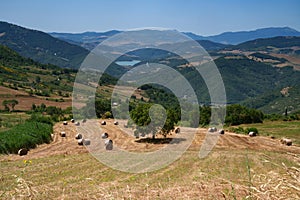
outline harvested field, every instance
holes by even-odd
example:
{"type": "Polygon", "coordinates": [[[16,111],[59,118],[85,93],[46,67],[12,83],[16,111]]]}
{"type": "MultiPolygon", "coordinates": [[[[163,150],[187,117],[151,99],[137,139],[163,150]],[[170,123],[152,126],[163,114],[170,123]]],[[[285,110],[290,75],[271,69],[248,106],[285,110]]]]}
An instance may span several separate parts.
{"type": "MultiPolygon", "coordinates": [[[[116,171],[102,164],[89,154],[86,148],[78,145],[75,136],[77,132],[74,124],[70,123],[65,127],[62,122],[55,125],[54,141],[50,144],[41,145],[35,149],[29,151],[27,156],[9,155],[0,155],[2,173],[0,177],[0,192],[1,198],[32,199],[147,199],[283,199],[300,199],[300,147],[281,145],[279,139],[272,139],[264,136],[250,137],[227,132],[219,137],[218,143],[211,153],[205,159],[199,159],[198,155],[200,147],[205,136],[207,129],[199,129],[191,145],[181,158],[170,165],[155,172],[135,174],[116,171]],[[59,136],[60,131],[65,131],[67,135],[64,139],[59,136]]],[[[118,129],[113,120],[106,120],[107,126],[101,126],[113,141],[115,145],[131,151],[151,151],[161,148],[164,144],[143,143],[135,142],[136,138],[127,133],[129,129],[124,132],[118,129]]],[[[91,123],[100,126],[100,120],[93,122],[88,120],[86,124],[79,126],[83,128],[91,123]]],[[[119,121],[121,127],[125,121],[119,121]]],[[[183,127],[180,132],[185,132],[183,127]]]]}

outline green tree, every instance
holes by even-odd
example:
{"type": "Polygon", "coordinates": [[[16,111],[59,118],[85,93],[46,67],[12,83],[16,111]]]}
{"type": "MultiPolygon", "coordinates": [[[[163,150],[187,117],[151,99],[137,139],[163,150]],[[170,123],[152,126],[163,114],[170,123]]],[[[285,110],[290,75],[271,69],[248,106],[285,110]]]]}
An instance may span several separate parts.
{"type": "Polygon", "coordinates": [[[104,117],[105,113],[107,112],[111,112],[111,101],[109,100],[103,99],[99,99],[95,101],[95,105],[91,105],[90,103],[87,105],[88,107],[95,106],[96,114],[97,117],[99,118],[104,117]]]}
{"type": "Polygon", "coordinates": [[[9,112],[10,110],[10,108],[8,106],[8,100],[4,100],[2,103],[3,107],[4,105],[4,110],[9,112]]]}
{"type": "Polygon", "coordinates": [[[12,111],[14,111],[15,105],[17,105],[19,102],[17,100],[13,99],[12,101],[11,99],[11,103],[12,111]]]}
{"type": "Polygon", "coordinates": [[[5,110],[10,111],[14,111],[15,106],[19,103],[17,100],[13,99],[11,100],[4,100],[2,103],[2,104],[5,108],[5,110]],[[11,109],[9,107],[10,105],[11,109]]]}
{"type": "Polygon", "coordinates": [[[209,124],[210,123],[211,115],[211,108],[208,106],[203,106],[201,107],[200,108],[200,115],[199,124],[203,126],[205,126],[209,124]]]}
{"type": "Polygon", "coordinates": [[[41,81],[41,80],[40,76],[36,76],[35,81],[36,83],[40,83],[41,81]]]}
{"type": "Polygon", "coordinates": [[[33,103],[31,109],[32,111],[36,111],[37,106],[33,103]]]}
{"type": "Polygon", "coordinates": [[[173,110],[169,110],[165,111],[163,107],[152,104],[144,103],[139,103],[130,113],[131,118],[137,126],[136,130],[135,131],[135,136],[139,136],[139,135],[143,136],[145,135],[152,134],[152,138],[155,139],[156,134],[160,133],[161,134],[162,134],[165,138],[169,132],[174,129],[174,125],[178,122],[178,118],[173,110]]]}
{"type": "Polygon", "coordinates": [[[263,121],[264,116],[262,112],[258,110],[252,109],[239,105],[229,105],[231,106],[227,106],[227,114],[225,119],[225,123],[228,125],[251,124],[249,123],[262,123],[263,121]]]}

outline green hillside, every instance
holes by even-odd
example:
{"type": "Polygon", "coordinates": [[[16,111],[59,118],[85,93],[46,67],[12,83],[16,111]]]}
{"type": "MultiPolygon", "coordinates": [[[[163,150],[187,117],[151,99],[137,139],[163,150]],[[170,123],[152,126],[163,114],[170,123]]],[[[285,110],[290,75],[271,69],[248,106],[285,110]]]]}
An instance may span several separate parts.
{"type": "Polygon", "coordinates": [[[28,58],[24,58],[14,51],[4,46],[0,45],[0,83],[3,85],[14,89],[23,90],[30,94],[34,94],[42,96],[49,96],[54,93],[61,94],[61,92],[71,92],[74,79],[75,79],[75,71],[71,69],[63,69],[59,67],[53,65],[45,64],[41,64],[32,60],[28,58]]]}
{"type": "MultiPolygon", "coordinates": [[[[248,106],[261,109],[266,112],[270,113],[274,112],[278,113],[282,113],[282,105],[277,108],[274,104],[285,105],[280,102],[289,102],[292,111],[298,110],[297,101],[298,96],[297,89],[300,84],[300,71],[296,71],[291,67],[274,67],[274,62],[287,65],[292,62],[282,57],[275,57],[279,54],[270,54],[261,52],[260,50],[267,50],[272,52],[284,54],[286,53],[296,55],[298,51],[296,47],[300,47],[300,37],[274,37],[276,38],[258,39],[230,47],[207,41],[199,41],[202,45],[207,47],[217,57],[214,61],[218,68],[221,74],[225,85],[227,96],[227,102],[230,104],[243,103],[248,106]],[[286,87],[291,87],[291,95],[289,99],[281,100],[280,91],[286,87]],[[248,55],[242,53],[234,54],[229,51],[238,49],[244,51],[253,51],[248,55]],[[223,52],[224,46],[230,53],[223,52]]],[[[76,70],[64,69],[51,65],[56,64],[61,67],[78,67],[83,58],[87,55],[88,51],[82,48],[54,38],[45,33],[24,28],[4,22],[0,22],[0,43],[9,47],[0,46],[0,83],[5,86],[15,89],[21,89],[29,93],[44,96],[50,96],[53,94],[61,96],[64,93],[70,95],[76,74],[76,70]],[[53,64],[42,64],[35,62],[36,60],[53,64]],[[23,57],[30,57],[30,59],[23,57]]],[[[209,104],[210,101],[207,88],[202,78],[193,67],[185,67],[186,61],[178,56],[162,50],[154,49],[148,49],[137,50],[120,57],[118,60],[130,60],[134,59],[142,61],[138,64],[149,62],[165,64],[167,62],[169,66],[175,69],[187,78],[198,95],[199,101],[204,104],[209,104]]],[[[128,66],[124,67],[113,63],[105,72],[111,76],[105,76],[101,81],[102,84],[114,84],[119,77],[132,68],[128,66]]]]}
{"type": "MultiPolygon", "coordinates": [[[[32,59],[22,57],[16,52],[9,48],[5,46],[0,45],[0,84],[7,87],[17,90],[25,91],[31,95],[46,96],[46,97],[54,95],[65,97],[69,97],[73,90],[73,85],[76,76],[77,70],[73,69],[63,68],[53,65],[49,64],[42,64],[32,60],[32,59]]],[[[116,84],[117,79],[105,73],[99,82],[102,85],[116,84]]],[[[114,73],[117,75],[121,74],[126,69],[118,69],[122,67],[113,63],[109,68],[107,72],[114,73]]]]}
{"type": "MultiPolygon", "coordinates": [[[[291,67],[283,67],[281,68],[275,67],[270,63],[257,61],[259,60],[251,59],[242,55],[234,55],[230,56],[219,54],[220,57],[214,60],[220,72],[224,82],[226,91],[227,101],[230,104],[240,103],[251,99],[255,99],[254,103],[250,103],[244,104],[258,109],[264,107],[263,111],[280,113],[282,108],[274,109],[269,108],[268,103],[274,100],[276,103],[276,100],[270,98],[262,103],[258,99],[265,95],[268,95],[270,91],[277,91],[279,95],[282,88],[289,87],[293,87],[300,84],[300,71],[295,70],[291,67]]],[[[193,67],[185,67],[186,61],[179,57],[173,54],[168,54],[162,50],[148,49],[143,51],[139,50],[130,53],[131,56],[135,55],[135,59],[142,60],[139,64],[148,62],[159,63],[163,64],[167,62],[169,66],[175,69],[185,76],[187,80],[191,83],[198,96],[199,101],[204,104],[210,104],[210,100],[207,88],[203,79],[193,67]]],[[[284,59],[260,53],[252,53],[251,56],[265,60],[273,60],[279,63],[287,61],[284,59]]],[[[293,110],[299,109],[296,105],[293,110]]],[[[174,81],[176,81],[176,77],[174,77],[174,81]]]]}
{"type": "Polygon", "coordinates": [[[267,38],[261,39],[257,39],[245,42],[238,45],[236,45],[228,49],[233,49],[252,50],[267,50],[271,48],[269,47],[280,48],[287,48],[296,46],[300,46],[300,37],[292,36],[278,36],[280,37],[267,38]]]}
{"type": "Polygon", "coordinates": [[[253,98],[246,99],[242,104],[248,107],[250,107],[262,110],[265,113],[274,113],[285,114],[285,110],[288,113],[293,113],[297,111],[300,111],[300,85],[296,85],[294,86],[285,88],[280,90],[280,89],[270,91],[263,94],[255,97],[253,98]]]}
{"type": "MultiPolygon", "coordinates": [[[[227,57],[220,57],[214,61],[220,72],[225,86],[227,99],[227,103],[239,103],[249,98],[253,98],[266,93],[272,90],[276,89],[279,91],[283,88],[300,84],[300,71],[293,70],[293,67],[276,68],[271,65],[249,59],[246,57],[233,58],[227,57]]],[[[186,77],[189,81],[198,95],[200,102],[206,104],[210,102],[207,88],[201,76],[197,73],[193,67],[178,68],[177,66],[184,63],[183,60],[172,58],[167,60],[171,63],[168,65],[172,66],[186,77]]]]}
{"type": "Polygon", "coordinates": [[[40,31],[27,29],[22,27],[4,22],[0,22],[0,44],[7,46],[17,52],[21,55],[25,57],[30,58],[41,63],[47,64],[50,63],[62,67],[74,68],[78,68],[83,60],[89,52],[89,51],[81,47],[66,42],[55,38],[47,34],[40,31]]]}

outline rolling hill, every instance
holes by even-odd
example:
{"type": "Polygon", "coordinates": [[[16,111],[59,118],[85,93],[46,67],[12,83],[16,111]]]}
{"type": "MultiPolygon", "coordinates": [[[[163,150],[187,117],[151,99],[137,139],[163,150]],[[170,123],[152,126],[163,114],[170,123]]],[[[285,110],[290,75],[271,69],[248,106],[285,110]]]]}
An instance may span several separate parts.
{"type": "Polygon", "coordinates": [[[237,56],[242,55],[247,57],[250,59],[272,65],[277,67],[281,67],[292,66],[295,70],[300,70],[300,37],[284,36],[280,36],[278,37],[259,39],[254,40],[245,42],[238,45],[234,45],[223,49],[218,52],[224,55],[230,55],[237,56]]]}
{"type": "MultiPolygon", "coordinates": [[[[260,50],[269,51],[275,48],[283,48],[288,49],[294,47],[300,47],[300,35],[299,37],[293,36],[277,36],[279,37],[274,37],[259,39],[257,39],[249,41],[233,46],[231,46],[231,49],[237,49],[251,51],[251,50],[254,51],[260,50]]],[[[291,52],[293,52],[293,49],[291,49],[291,52]]]]}
{"type": "Polygon", "coordinates": [[[291,87],[286,87],[279,90],[280,89],[271,90],[255,97],[246,99],[246,100],[240,103],[243,104],[243,105],[261,110],[265,113],[276,113],[284,115],[286,110],[288,114],[291,113],[299,112],[300,110],[300,85],[295,85],[291,87]]]}
{"type": "Polygon", "coordinates": [[[49,34],[39,31],[25,28],[5,22],[0,22],[0,44],[7,46],[17,52],[21,55],[25,57],[30,58],[41,63],[47,64],[50,63],[62,67],[74,68],[78,68],[83,60],[89,52],[89,51],[81,47],[58,39],[49,35],[49,34]]]}
{"type": "Polygon", "coordinates": [[[1,89],[0,97],[0,101],[8,99],[17,99],[19,102],[15,109],[24,110],[29,110],[32,104],[34,103],[38,105],[42,103],[49,105],[55,105],[66,108],[66,107],[71,106],[71,101],[70,97],[75,76],[76,71],[72,69],[64,69],[53,65],[45,64],[41,64],[28,58],[24,58],[14,51],[5,46],[0,45],[0,85],[1,89]]]}
{"type": "MultiPolygon", "coordinates": [[[[226,91],[227,101],[230,104],[235,103],[239,103],[247,99],[256,97],[264,94],[270,91],[276,90],[280,94],[281,89],[285,87],[291,87],[300,84],[300,72],[295,70],[291,67],[277,68],[265,63],[258,62],[251,60],[246,57],[239,58],[221,57],[214,61],[216,65],[217,65],[222,76],[226,91]]],[[[204,103],[208,101],[208,93],[204,83],[202,79],[192,70],[188,71],[185,75],[192,84],[195,90],[201,98],[200,101],[204,103]]]]}
{"type": "MultiPolygon", "coordinates": [[[[300,109],[297,102],[298,94],[297,89],[300,84],[300,71],[294,70],[297,64],[293,63],[289,58],[296,58],[300,46],[299,41],[299,37],[286,37],[284,36],[250,41],[237,45],[227,45],[203,40],[197,41],[203,46],[216,55],[214,62],[218,67],[223,78],[227,93],[228,103],[244,103],[249,106],[261,109],[267,112],[282,112],[282,108],[270,109],[277,103],[283,101],[280,95],[280,91],[284,88],[292,87],[291,92],[293,98],[289,99],[289,104],[293,104],[291,111],[300,109]],[[294,66],[294,68],[287,66],[294,66]]],[[[40,95],[44,95],[58,93],[58,90],[69,92],[72,90],[72,82],[75,76],[75,71],[69,70],[64,70],[55,66],[42,64],[33,61],[35,56],[39,55],[46,60],[56,63],[58,56],[53,54],[58,48],[66,50],[63,53],[76,57],[78,62],[80,56],[76,53],[88,52],[82,48],[54,38],[44,33],[1,22],[1,31],[0,41],[8,46],[12,46],[23,52],[32,53],[32,59],[26,59],[7,47],[1,46],[0,51],[1,81],[5,86],[20,89],[31,90],[40,95]],[[36,84],[38,75],[44,84],[36,84]],[[58,76],[61,81],[56,81],[58,76]],[[49,51],[44,51],[47,47],[49,51]],[[52,41],[51,45],[47,43],[52,41]],[[42,45],[45,49],[41,49],[42,45]]],[[[207,89],[201,77],[198,76],[193,67],[183,67],[185,61],[175,55],[171,55],[165,52],[154,49],[147,49],[132,52],[126,56],[120,57],[119,60],[136,59],[143,63],[147,62],[162,63],[168,62],[168,65],[172,67],[184,75],[191,83],[199,97],[199,101],[205,104],[209,103],[209,98],[207,89]]],[[[92,41],[97,35],[100,39],[117,33],[113,31],[100,36],[96,33],[85,33],[81,35],[65,35],[65,39],[72,36],[75,42],[92,41]],[[85,38],[88,34],[90,38],[85,38]]],[[[119,77],[131,68],[127,66],[121,66],[114,63],[108,69],[107,73],[115,77],[119,77]]],[[[115,79],[108,76],[107,80],[113,84],[115,79]]],[[[66,65],[62,67],[69,67],[71,61],[66,65]]]]}

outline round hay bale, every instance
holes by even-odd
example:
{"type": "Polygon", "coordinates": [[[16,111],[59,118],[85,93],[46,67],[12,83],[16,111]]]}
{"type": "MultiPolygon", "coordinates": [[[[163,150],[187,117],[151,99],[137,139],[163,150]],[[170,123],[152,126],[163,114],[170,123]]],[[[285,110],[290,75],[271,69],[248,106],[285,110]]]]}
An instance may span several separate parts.
{"type": "Polygon", "coordinates": [[[111,139],[107,139],[106,141],[105,139],[105,149],[108,150],[112,150],[113,148],[113,141],[111,139]]]}
{"type": "Polygon", "coordinates": [[[292,140],[287,138],[282,138],[280,141],[281,143],[285,145],[290,146],[292,145],[292,140]]]}
{"type": "Polygon", "coordinates": [[[117,120],[116,122],[115,120],[114,125],[118,125],[119,124],[117,120]]]}
{"type": "Polygon", "coordinates": [[[81,123],[77,121],[75,124],[77,126],[81,125],[79,124],[81,123]]]}
{"type": "Polygon", "coordinates": [[[176,128],[175,129],[175,133],[178,134],[180,133],[180,128],[178,127],[176,128]]]}
{"type": "Polygon", "coordinates": [[[102,121],[101,124],[102,125],[106,125],[106,121],[102,121]]]}
{"type": "Polygon", "coordinates": [[[28,151],[27,149],[23,148],[21,149],[19,149],[18,154],[20,156],[27,155],[28,151]]]}
{"type": "Polygon", "coordinates": [[[254,132],[252,131],[247,134],[251,137],[255,137],[256,136],[256,132],[254,132]]]}
{"type": "Polygon", "coordinates": [[[221,131],[220,129],[218,133],[223,135],[225,132],[222,128],[221,131]]]}
{"type": "Polygon", "coordinates": [[[83,138],[82,134],[78,133],[77,133],[75,137],[75,139],[82,139],[83,138]]]}
{"type": "Polygon", "coordinates": [[[63,125],[68,125],[68,123],[69,122],[65,121],[64,120],[63,125]]]}
{"type": "Polygon", "coordinates": [[[207,131],[212,133],[217,131],[217,128],[215,127],[211,127],[208,129],[209,130],[207,131]]]}
{"type": "Polygon", "coordinates": [[[78,139],[77,141],[78,145],[83,145],[83,143],[84,139],[78,139]]]}
{"type": "Polygon", "coordinates": [[[62,137],[66,137],[66,133],[63,131],[64,132],[60,132],[60,136],[62,137]]]}
{"type": "Polygon", "coordinates": [[[91,143],[90,139],[83,139],[83,144],[86,146],[91,144],[91,143]]]}
{"type": "Polygon", "coordinates": [[[75,123],[75,120],[73,119],[69,120],[72,122],[70,123],[75,123]]]}
{"type": "Polygon", "coordinates": [[[108,132],[107,134],[106,132],[102,134],[101,137],[103,139],[107,139],[108,137],[108,132]]]}

